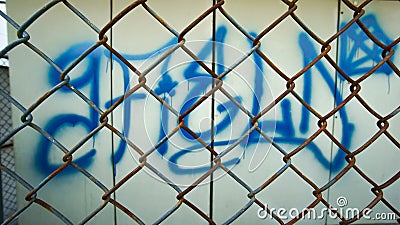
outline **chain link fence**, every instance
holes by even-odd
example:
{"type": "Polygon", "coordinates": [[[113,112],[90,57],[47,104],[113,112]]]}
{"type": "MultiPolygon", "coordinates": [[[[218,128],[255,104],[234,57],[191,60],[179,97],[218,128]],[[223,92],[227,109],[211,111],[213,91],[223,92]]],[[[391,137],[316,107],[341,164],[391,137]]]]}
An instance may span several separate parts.
{"type": "MultiPolygon", "coordinates": [[[[34,102],[22,105],[19,100],[10,95],[6,68],[1,68],[0,94],[1,98],[1,136],[2,156],[1,165],[3,189],[3,211],[5,218],[3,225],[17,220],[26,211],[36,205],[56,216],[60,222],[67,224],[75,223],[59,209],[40,197],[40,193],[51,182],[57,182],[56,178],[64,171],[71,167],[95,185],[103,193],[98,197],[103,203],[76,223],[84,224],[89,222],[108,206],[112,205],[116,210],[127,215],[133,223],[144,224],[142,217],[116,197],[115,193],[140,174],[146,173],[145,168],[155,176],[169,185],[176,193],[176,201],[171,203],[171,208],[164,214],[155,216],[154,224],[161,224],[177,212],[184,204],[203,219],[205,223],[216,224],[212,215],[199,207],[187,197],[192,192],[202,183],[212,178],[217,171],[222,171],[246,191],[247,202],[236,212],[230,215],[223,215],[225,224],[233,223],[251,207],[259,207],[273,218],[273,224],[296,224],[318,205],[326,207],[339,218],[340,224],[348,224],[356,221],[366,213],[366,209],[373,209],[379,203],[384,205],[399,218],[399,202],[393,202],[385,197],[385,191],[391,187],[397,190],[400,171],[393,171],[393,176],[384,182],[375,181],[359,165],[359,156],[366,152],[378,139],[387,138],[397,155],[400,148],[399,134],[390,132],[389,126],[399,126],[391,122],[400,113],[400,106],[396,106],[389,114],[380,114],[359,94],[365,82],[371,78],[375,72],[384,66],[399,79],[400,72],[393,59],[400,37],[389,43],[382,41],[364,23],[362,19],[371,1],[365,1],[359,4],[345,0],[341,1],[353,14],[353,18],[328,38],[324,40],[297,16],[298,1],[281,0],[287,9],[276,20],[265,23],[265,29],[256,34],[250,32],[230,15],[223,0],[216,1],[181,31],[177,30],[154,9],[148,5],[150,1],[142,0],[134,1],[117,14],[104,26],[98,27],[77,8],[68,1],[53,0],[40,8],[20,25],[4,13],[0,14],[16,32],[17,38],[0,51],[1,58],[21,46],[25,46],[42,59],[60,75],[58,83],[34,102]],[[27,29],[56,6],[63,6],[82,21],[94,32],[98,34],[98,41],[92,44],[80,55],[64,69],[30,41],[31,37],[27,29]],[[107,36],[114,26],[137,8],[141,8],[176,38],[173,44],[159,54],[158,59],[145,68],[139,68],[114,47],[107,36]],[[82,61],[99,48],[106,48],[113,58],[136,75],[137,82],[125,92],[123,96],[114,101],[104,110],[96,101],[73,85],[69,73],[80,65],[82,61]],[[147,85],[147,75],[177,50],[182,51],[208,73],[209,83],[212,87],[183,110],[179,111],[165,98],[166,94],[147,85]],[[159,102],[165,111],[176,116],[177,120],[176,127],[167,133],[149,150],[142,149],[112,122],[112,113],[139,91],[145,92],[147,96],[159,102]],[[73,147],[67,147],[36,122],[33,113],[43,104],[50,101],[61,89],[67,89],[86,103],[97,116],[98,124],[73,147]],[[235,29],[240,32],[247,41],[252,43],[252,48],[232,65],[227,66],[223,72],[217,73],[214,64],[210,64],[199,57],[186,42],[187,35],[206,19],[210,19],[217,13],[226,18],[235,29]],[[109,186],[74,160],[84,145],[102,130],[108,130],[129,147],[138,159],[139,165],[132,167],[129,173],[109,186]],[[221,151],[215,147],[215,142],[206,140],[189,126],[185,119],[206,101],[218,94],[222,94],[236,108],[247,116],[248,130],[221,151]],[[256,55],[274,71],[276,77],[285,83],[285,88],[265,107],[254,111],[248,108],[232,95],[224,83],[225,77],[234,76],[230,73],[252,55],[256,55]],[[210,167],[188,186],[183,187],[169,178],[165,171],[150,162],[149,158],[162,148],[163,144],[170,142],[177,132],[183,132],[209,152],[211,158],[210,167]],[[273,63],[268,53],[261,50],[262,40],[287,20],[293,21],[320,46],[320,52],[295,74],[286,74],[284,69],[273,63]],[[62,165],[54,169],[40,183],[31,183],[13,169],[12,150],[13,137],[24,130],[30,128],[52,143],[62,154],[62,165]],[[263,117],[272,111],[288,97],[296,99],[318,122],[314,125],[317,130],[293,149],[288,149],[277,141],[260,124],[263,117]],[[280,154],[284,165],[271,176],[265,176],[258,186],[251,185],[222,162],[237,146],[253,138],[272,144],[271,150],[280,154]],[[309,103],[302,94],[297,91],[296,86],[309,70],[322,60],[327,61],[341,79],[349,84],[349,95],[337,102],[329,112],[322,113],[309,103]],[[336,42],[352,26],[358,26],[371,41],[380,48],[381,54],[379,61],[361,76],[356,79],[347,74],[329,53],[336,42]],[[268,187],[274,183],[281,177],[289,173],[306,183],[315,199],[300,214],[288,221],[284,221],[259,198],[260,193],[268,192],[268,187]],[[345,163],[343,168],[323,186],[318,185],[299,168],[293,159],[312,145],[314,140],[322,136],[327,137],[331,142],[344,155],[345,163]],[[378,131],[357,149],[350,149],[330,131],[328,122],[351,101],[358,101],[367,113],[374,118],[378,131]],[[350,218],[334,208],[335,202],[329,201],[323,194],[350,172],[358,174],[364,182],[369,184],[373,196],[359,213],[350,218]],[[15,181],[29,192],[16,209],[15,196],[15,181]],[[19,123],[11,124],[11,104],[17,111],[14,116],[20,117],[19,123]]],[[[135,36],[132,41],[140,42],[143,37],[135,36]]]]}
{"type": "MultiPolygon", "coordinates": [[[[6,218],[13,214],[17,210],[16,197],[16,184],[14,179],[5,173],[1,173],[1,182],[2,184],[1,189],[2,199],[3,217],[6,218]]],[[[12,128],[11,109],[11,103],[6,99],[2,97],[0,102],[1,118],[0,122],[1,126],[0,133],[3,138],[12,128]]],[[[14,155],[12,138],[11,138],[1,145],[1,164],[10,169],[14,172],[14,155]]],[[[0,65],[0,83],[1,89],[10,94],[9,72],[8,67],[8,58],[2,58],[0,65]]]]}
{"type": "MultiPolygon", "coordinates": [[[[16,185],[15,180],[3,172],[1,175],[1,182],[2,210],[1,216],[3,220],[13,214],[17,210],[16,197],[16,185]]],[[[0,96],[0,111],[1,109],[0,118],[0,136],[2,137],[6,135],[10,129],[12,131],[11,103],[4,98],[0,96]]],[[[1,164],[14,171],[14,155],[12,138],[2,144],[0,154],[1,164]]],[[[9,69],[8,58],[5,54],[0,60],[0,88],[10,95],[9,69]]],[[[0,1],[0,4],[5,5],[5,1],[0,1]]],[[[0,38],[7,40],[4,36],[0,38]]]]}

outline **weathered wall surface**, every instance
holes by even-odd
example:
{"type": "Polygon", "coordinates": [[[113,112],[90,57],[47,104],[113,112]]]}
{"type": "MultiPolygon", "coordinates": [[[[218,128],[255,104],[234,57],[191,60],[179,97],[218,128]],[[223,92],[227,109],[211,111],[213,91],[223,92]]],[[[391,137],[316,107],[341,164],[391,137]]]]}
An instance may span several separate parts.
{"type": "MultiPolygon", "coordinates": [[[[259,202],[273,208],[296,209],[300,211],[316,201],[315,187],[329,186],[320,196],[333,207],[365,209],[376,197],[371,181],[381,185],[399,175],[399,115],[390,119],[388,131],[395,141],[383,134],[363,151],[346,161],[346,151],[355,152],[368,142],[380,129],[377,125],[378,119],[360,103],[360,98],[383,117],[399,108],[400,76],[385,62],[364,80],[358,80],[382,61],[382,49],[367,36],[357,24],[352,25],[338,38],[329,43],[328,55],[348,77],[341,75],[324,56],[307,70],[302,70],[320,55],[322,46],[289,16],[260,39],[259,55],[253,48],[253,41],[232,24],[220,11],[216,10],[215,19],[211,13],[184,36],[185,46],[219,76],[246,54],[251,55],[223,77],[223,90],[219,89],[199,106],[188,114],[181,123],[192,131],[217,153],[228,152],[221,159],[221,164],[232,172],[228,175],[220,168],[183,197],[219,224],[228,220],[249,203],[253,205],[236,220],[235,224],[266,224],[275,222],[259,219],[259,202]],[[244,109],[255,117],[275,101],[274,107],[259,118],[254,127],[244,109]],[[352,167],[331,187],[329,182],[348,167],[354,158],[357,168],[352,167]],[[255,200],[249,197],[246,187],[255,190],[262,187],[255,200]],[[293,152],[301,150],[290,158],[291,166],[281,158],[293,152]],[[282,152],[259,133],[257,128],[272,139],[282,152]],[[296,76],[294,91],[288,92],[291,82],[287,80],[296,76]],[[280,175],[264,188],[263,184],[275,174],[280,175]],[[356,80],[361,88],[356,94],[357,85],[352,85],[348,79],[356,80]],[[341,102],[346,105],[329,115],[341,102]],[[280,70],[268,66],[266,57],[280,70]],[[346,206],[336,202],[345,196],[346,206]],[[364,172],[371,180],[362,177],[356,170],[364,172]]],[[[164,54],[178,43],[178,38],[164,27],[142,6],[138,6],[107,31],[107,45],[121,55],[114,55],[103,45],[96,48],[68,73],[71,87],[61,87],[32,112],[33,121],[72,153],[73,161],[109,190],[142,162],[138,151],[150,152],[145,161],[183,190],[210,171],[210,152],[191,133],[179,126],[180,116],[219,83],[180,46],[146,74],[147,89],[142,86],[109,114],[107,122],[135,145],[135,149],[101,123],[101,114],[93,105],[104,112],[123,95],[142,81],[126,63],[130,64],[143,73],[164,54]],[[72,91],[73,87],[91,101],[92,106],[72,91]],[[169,107],[161,105],[158,100],[163,100],[169,107]],[[157,145],[168,136],[167,142],[157,145]]],[[[63,72],[99,39],[99,35],[62,3],[58,3],[28,27],[29,41],[47,55],[63,72]]],[[[101,197],[105,192],[75,168],[68,166],[37,192],[37,196],[57,209],[74,223],[78,223],[105,203],[101,197]]],[[[153,223],[180,202],[175,198],[179,193],[146,166],[110,196],[146,223],[153,223]]],[[[27,108],[60,82],[60,72],[26,46],[21,45],[10,52],[11,94],[27,108]]],[[[33,129],[25,128],[14,137],[16,153],[16,171],[34,187],[64,164],[62,151],[46,137],[33,129]]],[[[295,15],[325,42],[353,18],[354,11],[344,4],[332,0],[320,1],[298,1],[295,15]]],[[[222,8],[254,38],[287,11],[288,6],[278,1],[227,1],[222,8]]],[[[374,1],[367,6],[361,20],[368,30],[387,46],[399,37],[400,3],[392,1],[374,1]]],[[[179,34],[195,19],[213,5],[211,1],[159,1],[146,3],[179,34]]],[[[132,2],[99,0],[94,3],[90,1],[70,1],[73,5],[100,30],[132,2]]],[[[60,224],[60,220],[35,203],[19,216],[19,224],[60,224]]],[[[7,1],[9,15],[21,24],[47,1],[7,1]]],[[[121,210],[109,203],[88,223],[93,224],[129,224],[133,221],[121,210]]],[[[165,220],[165,224],[207,224],[205,220],[185,202],[165,220]]],[[[314,209],[324,215],[317,219],[301,221],[297,224],[338,223],[339,219],[329,218],[321,201],[314,209]]],[[[399,205],[398,182],[384,190],[384,198],[398,210],[399,205]]],[[[383,202],[379,201],[370,214],[392,212],[383,202]]],[[[24,199],[29,191],[19,185],[19,209],[28,203],[24,199]]],[[[395,45],[391,61],[398,66],[400,58],[395,45]]],[[[13,111],[15,125],[21,124],[21,111],[13,111]]],[[[9,40],[16,40],[15,29],[10,27],[9,40]]],[[[378,221],[363,219],[361,223],[374,223],[378,221]]],[[[380,220],[385,223],[395,220],[380,220]]]]}

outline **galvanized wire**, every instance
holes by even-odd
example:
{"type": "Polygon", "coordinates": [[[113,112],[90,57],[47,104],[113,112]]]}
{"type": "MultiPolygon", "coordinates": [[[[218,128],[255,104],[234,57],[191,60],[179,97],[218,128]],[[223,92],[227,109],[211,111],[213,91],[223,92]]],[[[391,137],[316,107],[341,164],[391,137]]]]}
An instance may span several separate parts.
{"type": "MultiPolygon", "coordinates": [[[[9,223],[34,204],[38,205],[49,211],[65,224],[74,224],[71,220],[49,203],[38,197],[38,193],[52,180],[68,167],[73,167],[103,192],[101,204],[78,223],[83,224],[89,221],[110,203],[138,224],[145,224],[140,216],[115,198],[113,194],[139,173],[144,173],[144,168],[148,169],[165,182],[176,192],[176,202],[171,202],[171,209],[162,215],[158,215],[155,224],[161,223],[174,214],[183,203],[210,224],[217,224],[212,218],[186,196],[212,175],[217,170],[222,170],[247,191],[248,202],[243,203],[242,208],[232,215],[227,215],[224,224],[230,224],[244,214],[253,204],[266,209],[278,224],[286,223],[267,208],[258,196],[278,178],[290,170],[313,190],[311,194],[316,198],[305,207],[311,209],[320,204],[332,209],[332,203],[321,195],[350,171],[358,173],[360,177],[370,184],[372,193],[376,196],[364,208],[372,208],[380,201],[399,217],[398,206],[392,204],[384,195],[384,191],[399,179],[400,171],[394,171],[394,176],[382,184],[375,181],[364,172],[356,163],[357,156],[367,150],[370,145],[384,135],[399,149],[400,145],[395,135],[388,131],[390,121],[400,112],[400,106],[387,115],[381,115],[359,94],[364,82],[383,65],[387,64],[396,75],[400,77],[399,69],[393,62],[394,48],[400,41],[400,37],[386,45],[371,33],[362,21],[367,6],[372,1],[366,1],[358,6],[347,0],[341,1],[354,12],[353,19],[326,40],[322,38],[304,23],[295,13],[298,8],[297,1],[281,0],[288,8],[273,22],[265,25],[265,29],[254,36],[234,18],[224,7],[225,1],[218,0],[181,31],[177,30],[148,5],[146,0],[138,0],[127,6],[103,27],[97,27],[81,12],[67,1],[53,0],[39,9],[23,23],[19,24],[1,11],[0,15],[16,30],[17,38],[0,51],[0,58],[11,52],[18,46],[24,45],[45,61],[60,74],[60,82],[30,105],[23,105],[2,86],[0,90],[1,99],[17,109],[21,118],[19,123],[12,126],[5,126],[7,131],[2,130],[0,142],[2,148],[12,141],[13,136],[25,129],[30,128],[53,143],[64,154],[62,158],[63,164],[53,171],[38,184],[31,184],[1,160],[1,171],[28,190],[24,206],[17,209],[3,223],[9,223]],[[98,41],[94,43],[65,69],[61,69],[52,59],[30,41],[30,35],[26,30],[47,12],[57,5],[64,6],[98,35],[98,41]],[[108,42],[107,32],[129,13],[140,6],[176,38],[176,43],[163,52],[161,56],[152,64],[141,71],[108,42]],[[138,83],[129,90],[104,111],[85,94],[73,86],[70,80],[69,73],[75,68],[91,53],[102,46],[110,51],[114,58],[119,60],[137,76],[138,83]],[[147,83],[146,76],[155,68],[178,49],[182,50],[210,75],[215,85],[185,111],[181,113],[153,90],[147,83]],[[150,150],[140,149],[135,142],[124,136],[123,131],[113,126],[109,118],[110,114],[139,90],[145,91],[178,118],[177,126],[150,150]],[[218,74],[196,55],[186,44],[185,36],[202,21],[215,13],[221,13],[253,46],[244,56],[228,67],[225,72],[218,74]],[[36,123],[32,114],[38,107],[51,98],[63,88],[67,88],[83,101],[99,115],[99,125],[70,149],[66,147],[36,123]],[[127,175],[109,187],[89,172],[74,162],[74,157],[81,147],[102,130],[109,130],[133,149],[139,158],[140,164],[132,169],[127,175]],[[185,118],[208,99],[212,98],[217,93],[221,93],[249,118],[249,129],[222,151],[218,152],[211,144],[204,140],[185,124],[185,118]],[[212,166],[190,185],[183,189],[168,178],[165,173],[149,163],[148,159],[163,143],[168,142],[180,129],[185,131],[212,155],[212,166]],[[282,90],[277,97],[255,115],[234,98],[224,86],[223,78],[231,75],[231,71],[253,54],[257,54],[276,74],[286,85],[286,89],[282,90]],[[320,53],[295,75],[287,74],[280,68],[261,50],[262,40],[285,20],[295,21],[320,47],[320,53]],[[274,175],[265,178],[260,186],[251,186],[242,178],[223,164],[221,159],[253,133],[259,133],[261,138],[272,145],[273,150],[281,153],[284,164],[274,175]],[[318,120],[317,130],[293,150],[286,150],[259,127],[259,121],[279,103],[289,96],[293,97],[318,120]],[[296,82],[312,67],[323,59],[325,59],[350,86],[350,94],[327,113],[323,114],[306,102],[296,89],[296,82]],[[356,80],[347,74],[328,53],[333,49],[332,44],[353,24],[357,24],[369,38],[382,49],[382,60],[356,80]],[[342,151],[346,154],[346,164],[340,172],[323,186],[317,185],[311,177],[307,177],[298,166],[292,163],[292,158],[299,154],[314,140],[324,134],[342,151]],[[358,101],[368,113],[375,117],[379,131],[357,149],[352,151],[346,148],[328,129],[328,121],[350,101],[358,101]]],[[[335,211],[342,224],[355,222],[358,218],[348,218],[335,211]]],[[[298,217],[294,218],[286,224],[293,224],[308,214],[306,210],[298,217]]],[[[7,118],[1,122],[9,123],[11,119],[7,118]]],[[[6,109],[9,114],[9,107],[2,106],[2,110],[6,109]]]]}

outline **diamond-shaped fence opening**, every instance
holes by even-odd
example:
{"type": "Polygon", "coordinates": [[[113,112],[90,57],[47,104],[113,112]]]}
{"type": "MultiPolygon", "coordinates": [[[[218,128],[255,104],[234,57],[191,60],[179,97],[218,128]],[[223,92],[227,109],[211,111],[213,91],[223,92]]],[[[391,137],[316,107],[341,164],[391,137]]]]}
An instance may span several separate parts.
{"type": "Polygon", "coordinates": [[[371,222],[395,224],[400,222],[398,187],[399,172],[400,129],[397,123],[400,110],[398,102],[400,79],[398,46],[399,42],[398,16],[399,4],[395,1],[328,1],[325,6],[316,0],[227,2],[220,0],[187,3],[177,0],[165,2],[153,0],[88,2],[52,0],[46,3],[17,0],[8,3],[8,14],[1,11],[0,15],[8,25],[11,41],[0,51],[0,58],[10,56],[11,76],[8,70],[8,59],[0,67],[0,117],[2,224],[162,224],[235,224],[343,224],[371,222]],[[377,168],[385,163],[387,168],[377,168]]]}

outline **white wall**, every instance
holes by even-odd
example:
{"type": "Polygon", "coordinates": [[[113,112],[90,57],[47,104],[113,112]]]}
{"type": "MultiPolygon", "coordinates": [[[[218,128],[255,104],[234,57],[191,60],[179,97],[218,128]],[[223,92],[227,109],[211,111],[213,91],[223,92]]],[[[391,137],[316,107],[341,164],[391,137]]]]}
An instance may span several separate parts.
{"type": "MultiPolygon", "coordinates": [[[[30,42],[40,49],[63,69],[98,40],[98,35],[60,2],[27,29],[31,37],[30,42]]],[[[87,104],[70,90],[60,89],[33,112],[33,122],[43,128],[69,149],[73,148],[82,138],[99,125],[99,115],[87,104]]],[[[143,8],[139,7],[131,12],[113,27],[108,43],[142,72],[160,55],[151,56],[153,51],[176,43],[174,36],[151,17],[143,8]]],[[[117,61],[110,64],[109,54],[104,47],[100,47],[69,73],[72,85],[90,99],[103,111],[128,88],[138,84],[137,76],[117,61]]],[[[142,87],[129,103],[120,106],[112,113],[112,123],[143,151],[148,151],[160,141],[162,125],[165,133],[170,133],[176,126],[177,116],[167,110],[162,111],[158,102],[142,87]]],[[[160,95],[180,113],[190,98],[196,99],[211,89],[210,79],[199,76],[206,73],[180,48],[147,75],[147,85],[160,95]],[[166,87],[174,87],[172,93],[161,92],[166,87]]],[[[74,155],[74,160],[84,159],[80,164],[109,189],[137,166],[140,154],[122,144],[120,139],[105,127],[86,142],[74,155]]],[[[249,111],[256,114],[286,90],[286,81],[257,56],[253,55],[225,77],[223,87],[249,111]]],[[[320,53],[321,46],[301,29],[290,17],[261,39],[260,50],[289,77],[294,76],[320,53]]],[[[76,170],[72,169],[61,173],[38,192],[38,197],[49,203],[76,224],[103,203],[101,197],[104,192],[76,170]]],[[[195,140],[190,140],[180,130],[164,146],[149,156],[148,162],[183,189],[202,176],[209,165],[210,154],[195,140]],[[190,149],[191,153],[185,154],[183,149],[190,149]]],[[[147,169],[143,169],[116,192],[116,199],[146,223],[153,223],[177,204],[176,191],[147,169]]],[[[289,95],[258,121],[266,132],[287,152],[292,151],[318,130],[318,118],[307,111],[293,95],[289,95]]],[[[59,82],[57,73],[40,57],[25,46],[20,46],[10,52],[11,84],[12,95],[27,108],[59,82]]],[[[187,118],[187,125],[196,132],[202,132],[206,144],[211,141],[209,134],[210,117],[214,117],[216,126],[215,151],[222,152],[249,129],[248,117],[235,106],[219,91],[215,96],[215,114],[211,115],[211,101],[207,100],[187,118]]],[[[212,187],[209,178],[184,197],[207,215],[213,206],[213,219],[218,224],[225,222],[249,202],[246,189],[219,169],[214,175],[212,187]],[[210,189],[214,197],[210,203],[210,189]]],[[[62,163],[63,153],[36,131],[27,128],[15,136],[16,169],[31,185],[36,186],[62,163]]],[[[336,101],[341,101],[350,95],[350,84],[339,77],[327,60],[323,59],[295,81],[295,91],[323,116],[332,110],[336,101]]],[[[285,166],[282,154],[263,139],[259,142],[253,141],[246,146],[242,144],[221,159],[228,165],[239,158],[241,162],[229,169],[254,190],[285,166]]],[[[292,164],[318,187],[323,187],[347,165],[343,152],[323,133],[309,145],[292,158],[292,164]]],[[[377,119],[362,107],[356,99],[352,99],[341,111],[328,119],[327,130],[351,151],[355,151],[378,131],[377,119]]],[[[376,64],[370,57],[379,58],[380,51],[360,34],[360,28],[355,27],[342,35],[340,42],[332,41],[329,54],[352,79],[357,79],[376,64]]],[[[289,167],[284,173],[255,197],[270,208],[303,209],[316,199],[311,192],[315,190],[289,167]]],[[[324,41],[337,32],[337,25],[348,22],[354,14],[347,7],[332,0],[322,1],[307,0],[299,2],[296,15],[324,41]]],[[[387,65],[379,69],[361,84],[362,88],[359,94],[382,116],[389,115],[398,105],[400,79],[387,65]]],[[[381,137],[356,158],[356,165],[380,186],[398,172],[399,149],[385,137],[381,137]]],[[[222,7],[249,32],[259,33],[286,11],[287,6],[277,1],[226,2],[222,7]]],[[[224,42],[216,45],[217,74],[222,72],[250,50],[251,44],[219,11],[216,16],[216,39],[224,42]]],[[[352,169],[321,196],[337,208],[337,198],[345,196],[349,204],[342,208],[364,208],[376,197],[371,191],[372,185],[352,169]]],[[[151,1],[147,4],[179,32],[210,6],[212,1],[151,1]]],[[[386,41],[398,39],[399,3],[379,0],[366,7],[365,24],[386,41]]],[[[93,2],[71,1],[96,27],[101,28],[132,1],[99,1],[93,2]]],[[[187,46],[211,67],[210,39],[212,35],[212,18],[208,17],[186,35],[187,46]]],[[[20,24],[47,2],[14,0],[7,3],[9,15],[20,24]]],[[[57,224],[62,222],[35,204],[22,213],[19,220],[20,224],[57,224]]],[[[186,205],[182,206],[166,220],[165,224],[180,224],[184,223],[203,224],[208,223],[186,205]]],[[[89,224],[111,224],[116,217],[119,224],[130,224],[132,220],[117,208],[115,216],[113,206],[109,203],[89,224]]],[[[257,217],[258,206],[254,204],[236,220],[236,224],[267,224],[269,219],[261,220],[257,217]]],[[[398,185],[394,184],[384,191],[384,197],[395,206],[400,202],[398,185]]],[[[398,116],[390,120],[389,132],[399,140],[398,116]]],[[[319,224],[338,223],[338,219],[325,218],[301,222],[297,224],[319,224]]],[[[18,195],[20,209],[26,204],[24,198],[28,191],[19,186],[18,195]]],[[[391,212],[380,201],[372,212],[391,212]]],[[[14,110],[14,125],[20,125],[21,111],[14,110]]],[[[9,27],[9,40],[15,40],[15,29],[9,27]]],[[[397,51],[392,58],[395,64],[400,65],[397,51]]],[[[320,203],[316,208],[319,213],[325,206],[320,203]]],[[[363,224],[378,221],[362,220],[363,224]]]]}

